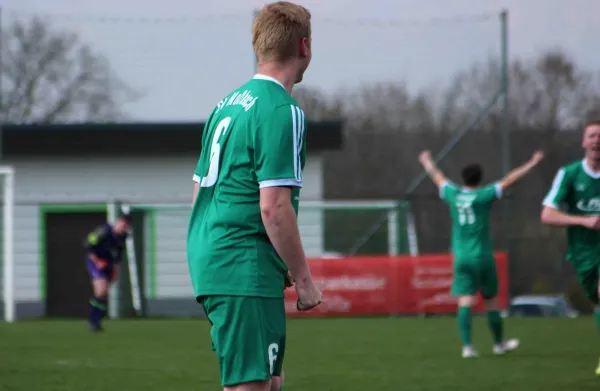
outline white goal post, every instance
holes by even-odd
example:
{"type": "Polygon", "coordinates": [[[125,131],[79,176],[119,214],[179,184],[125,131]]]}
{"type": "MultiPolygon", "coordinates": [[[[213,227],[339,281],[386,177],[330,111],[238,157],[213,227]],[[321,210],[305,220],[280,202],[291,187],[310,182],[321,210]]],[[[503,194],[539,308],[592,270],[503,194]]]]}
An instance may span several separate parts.
{"type": "MultiPolygon", "coordinates": [[[[129,278],[129,282],[131,289],[132,306],[136,316],[142,315],[142,294],[138,277],[138,271],[136,254],[132,234],[126,240],[126,253],[129,278]]],[[[121,304],[120,284],[111,284],[109,295],[109,317],[114,319],[121,318],[121,304]]],[[[132,211],[130,205],[122,203],[121,201],[116,201],[107,204],[107,213],[108,221],[113,225],[121,213],[129,214],[132,211]]]]}
{"type": "Polygon", "coordinates": [[[14,168],[11,166],[0,166],[0,174],[3,178],[3,206],[2,249],[3,281],[3,294],[4,320],[10,323],[16,320],[15,280],[15,268],[13,243],[14,215],[14,168]]]}

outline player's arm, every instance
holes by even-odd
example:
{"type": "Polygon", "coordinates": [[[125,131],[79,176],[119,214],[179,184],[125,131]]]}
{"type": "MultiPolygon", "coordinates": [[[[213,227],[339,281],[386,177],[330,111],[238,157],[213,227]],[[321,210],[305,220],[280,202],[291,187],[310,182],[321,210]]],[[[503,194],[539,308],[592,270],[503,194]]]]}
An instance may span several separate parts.
{"type": "Polygon", "coordinates": [[[591,223],[590,218],[591,216],[582,216],[572,215],[564,212],[551,206],[544,205],[542,211],[541,216],[541,220],[543,224],[566,227],[564,226],[582,226],[590,228],[599,228],[600,224],[595,223],[591,223]]]}
{"type": "Polygon", "coordinates": [[[499,187],[501,192],[503,192],[507,189],[515,184],[531,171],[544,157],[543,152],[537,150],[528,161],[522,165],[516,168],[511,171],[497,183],[499,187]]]}
{"type": "Polygon", "coordinates": [[[197,183],[194,183],[193,195],[192,206],[195,202],[196,198],[198,194],[199,188],[199,183],[195,182],[197,183]]]}
{"type": "Polygon", "coordinates": [[[557,173],[554,179],[550,190],[543,201],[543,208],[541,214],[541,223],[556,226],[582,226],[594,229],[600,228],[600,218],[597,216],[583,216],[573,215],[562,211],[560,207],[565,201],[568,195],[570,187],[566,178],[565,168],[561,168],[557,173]]]}
{"type": "Polygon", "coordinates": [[[303,139],[304,123],[298,116],[298,108],[291,106],[283,106],[275,109],[257,129],[254,142],[255,167],[260,189],[260,204],[261,216],[268,236],[275,249],[286,265],[297,285],[312,279],[302,245],[295,211],[292,204],[292,197],[291,192],[293,187],[302,187],[301,164],[301,140],[303,139]]]}
{"type": "Polygon", "coordinates": [[[437,166],[433,160],[429,151],[423,151],[419,156],[419,160],[428,175],[437,187],[441,189],[448,181],[443,173],[437,166]]]}
{"type": "Polygon", "coordinates": [[[305,283],[312,278],[305,256],[301,241],[296,215],[293,207],[291,203],[291,187],[273,186],[261,188],[260,193],[260,204],[261,216],[270,240],[277,252],[284,261],[296,283],[305,283]]]}

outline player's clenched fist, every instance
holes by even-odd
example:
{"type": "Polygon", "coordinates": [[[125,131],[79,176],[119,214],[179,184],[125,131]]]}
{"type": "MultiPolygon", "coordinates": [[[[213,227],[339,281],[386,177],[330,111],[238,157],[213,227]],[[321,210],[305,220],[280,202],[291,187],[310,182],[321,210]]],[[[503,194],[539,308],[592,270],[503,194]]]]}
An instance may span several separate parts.
{"type": "Polygon", "coordinates": [[[311,309],[322,303],[322,294],[311,279],[309,279],[302,282],[296,281],[295,285],[298,298],[297,305],[297,309],[300,311],[306,311],[311,309]]]}
{"type": "Polygon", "coordinates": [[[600,229],[600,215],[595,215],[593,216],[586,216],[584,222],[583,220],[583,225],[587,228],[596,230],[600,229]]]}

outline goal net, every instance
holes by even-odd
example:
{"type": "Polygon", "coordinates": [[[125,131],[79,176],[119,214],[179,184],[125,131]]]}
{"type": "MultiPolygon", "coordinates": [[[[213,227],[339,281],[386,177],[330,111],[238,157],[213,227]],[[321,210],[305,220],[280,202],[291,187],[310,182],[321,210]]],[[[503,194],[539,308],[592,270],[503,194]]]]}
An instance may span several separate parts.
{"type": "MultiPolygon", "coordinates": [[[[186,249],[187,231],[191,209],[190,204],[116,204],[115,215],[120,212],[130,212],[133,217],[133,234],[127,241],[127,267],[123,268],[120,292],[114,296],[120,299],[118,316],[127,316],[131,314],[157,316],[191,316],[196,308],[192,300],[193,294],[188,272],[186,249]]],[[[409,253],[408,204],[389,201],[358,202],[306,201],[301,203],[298,219],[301,237],[307,257],[314,258],[335,258],[347,255],[350,247],[364,231],[365,226],[369,225],[384,213],[388,215],[387,224],[381,227],[361,250],[361,255],[396,255],[409,253]]]]}

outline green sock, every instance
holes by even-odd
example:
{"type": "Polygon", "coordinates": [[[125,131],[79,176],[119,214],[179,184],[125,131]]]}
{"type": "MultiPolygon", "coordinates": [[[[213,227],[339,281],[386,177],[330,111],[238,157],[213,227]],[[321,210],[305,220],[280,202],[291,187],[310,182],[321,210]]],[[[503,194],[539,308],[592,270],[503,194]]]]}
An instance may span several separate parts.
{"type": "Polygon", "coordinates": [[[495,343],[498,344],[503,342],[503,321],[499,311],[496,310],[492,311],[488,311],[487,314],[488,325],[492,334],[495,343]]]}
{"type": "Polygon", "coordinates": [[[470,307],[459,307],[458,310],[457,319],[458,323],[459,333],[463,346],[471,346],[471,330],[472,326],[471,311],[470,307]]]}

